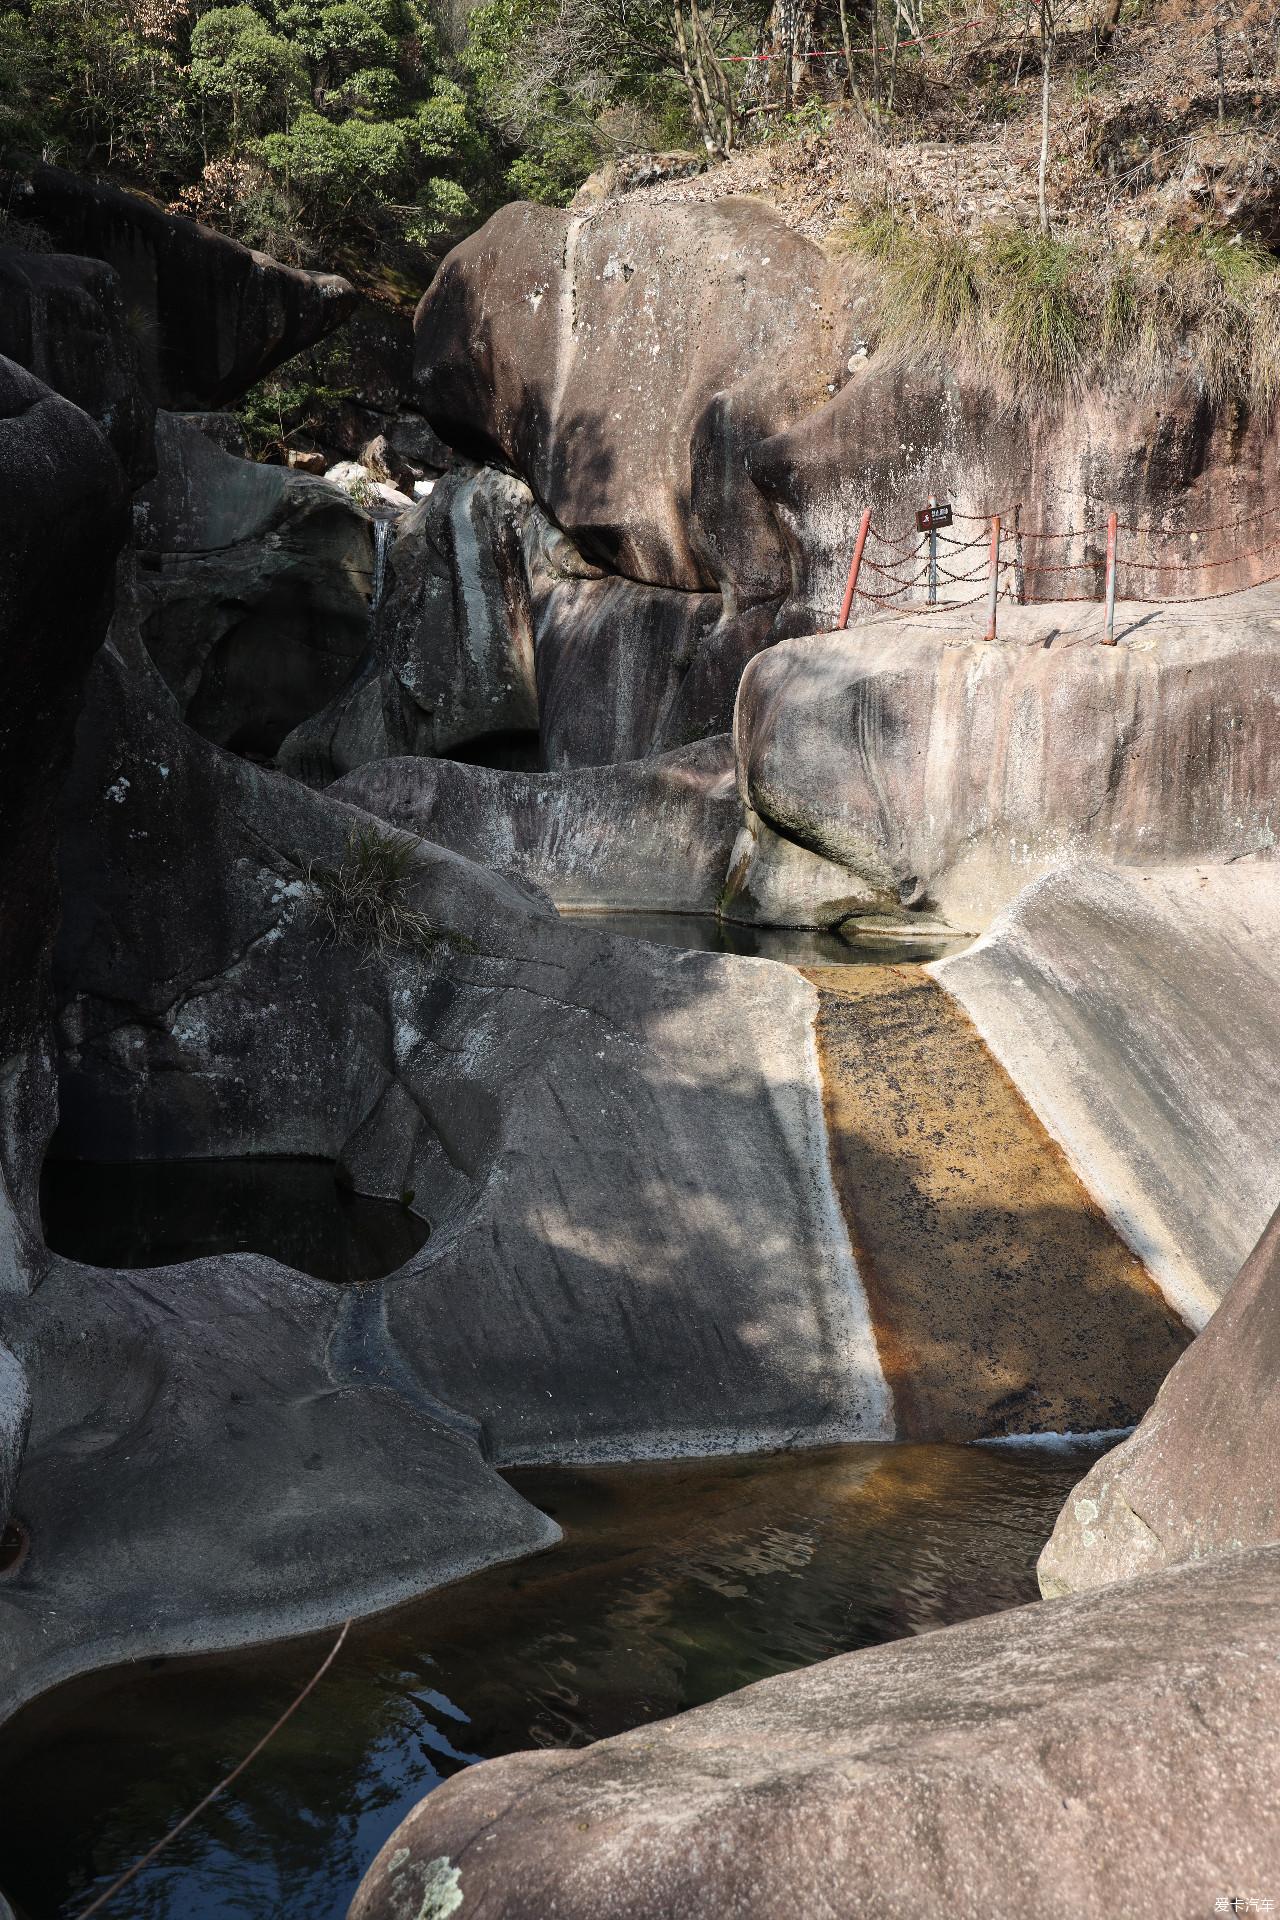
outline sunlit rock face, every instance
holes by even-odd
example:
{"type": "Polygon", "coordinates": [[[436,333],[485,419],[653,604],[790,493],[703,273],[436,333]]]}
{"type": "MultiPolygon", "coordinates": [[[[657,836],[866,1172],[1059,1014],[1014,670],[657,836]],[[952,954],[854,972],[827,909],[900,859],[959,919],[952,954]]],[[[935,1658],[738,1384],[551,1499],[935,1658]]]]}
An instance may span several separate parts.
{"type": "Polygon", "coordinates": [[[700,207],[617,205],[587,216],[520,204],[508,207],[450,255],[418,310],[416,384],[419,403],[439,433],[464,452],[506,466],[526,480],[546,512],[591,560],[629,579],[684,591],[721,590],[741,605],[781,594],[790,576],[781,535],[743,469],[745,449],[826,399],[842,375],[841,328],[822,253],[761,203],[731,200],[700,207]]]}
{"type": "Polygon", "coordinates": [[[1045,1596],[1057,1596],[1276,1541],[1280,1536],[1280,1441],[1274,1385],[1280,1360],[1280,1217],[1274,1216],[1207,1328],[1167,1378],[1153,1406],[1131,1438],[1098,1462],[1069,1498],[1038,1566],[1045,1596]]]}
{"type": "MultiPolygon", "coordinates": [[[[981,606],[985,590],[991,514],[1002,516],[1002,560],[1017,565],[1016,589],[1025,602],[1100,602],[1104,586],[1108,515],[1119,516],[1119,597],[1151,602],[1198,599],[1246,588],[1274,573],[1275,524],[1267,477],[1274,466],[1277,426],[1274,410],[1215,405],[1189,380],[1153,398],[1092,387],[1063,397],[1024,395],[1016,407],[1001,382],[895,347],[870,353],[825,405],[745,452],[746,469],[786,539],[793,570],[780,633],[827,631],[840,607],[859,516],[869,507],[874,526],[856,614],[875,615],[877,593],[901,608],[923,602],[923,553],[908,567],[902,557],[916,547],[916,512],[933,496],[952,505],[955,520],[940,543],[939,601],[981,606]],[[913,594],[893,600],[896,587],[909,578],[918,582],[913,594]]],[[[880,298],[871,286],[863,310],[873,335],[880,298]]],[[[837,260],[830,270],[839,277],[850,270],[837,260]]]]}
{"type": "Polygon", "coordinates": [[[350,1908],[351,1920],[385,1920],[472,1908],[497,1920],[555,1913],[559,1920],[649,1920],[653,1915],[932,1912],[972,1920],[1010,1909],[1068,1920],[1106,1920],[1140,1861],[1145,1896],[1164,1914],[1210,1913],[1224,1883],[1265,1888],[1275,1867],[1273,1789],[1253,1750],[1280,1713],[1280,1548],[1272,1547],[1047,1606],[1026,1607],[817,1664],[578,1751],[518,1752],[456,1775],[419,1804],[375,1859],[350,1908]]]}
{"type": "Polygon", "coordinates": [[[1097,645],[1097,611],[1016,609],[992,645],[937,616],[926,632],[891,621],[850,634],[784,642],[748,665],[739,693],[736,718],[739,783],[746,819],[724,899],[730,917],[797,924],[832,925],[849,914],[941,915],[950,925],[976,932],[1030,880],[1068,859],[1095,858],[1133,866],[1270,855],[1276,832],[1274,797],[1280,777],[1280,593],[1262,590],[1213,610],[1171,609],[1140,621],[1129,608],[1117,646],[1097,645]]]}
{"type": "MultiPolygon", "coordinates": [[[[1073,1135],[1088,1078],[1139,1086],[1182,1037],[1175,1000],[1124,975],[1106,1023],[1107,978],[1063,981],[1088,887],[1031,908],[1066,855],[1133,870],[1267,853],[1274,728],[1269,640],[1257,623],[1136,627],[1107,655],[1078,627],[1009,628],[1000,646],[867,626],[846,642],[782,637],[818,625],[858,496],[829,482],[901,442],[909,389],[882,413],[840,409],[856,315],[834,268],[757,204],[709,209],[508,210],[450,257],[418,316],[418,400],[458,458],[391,534],[325,480],[247,463],[171,412],[158,415],[158,475],[141,491],[110,644],[100,657],[65,799],[57,1028],[26,1018],[6,1057],[4,1226],[18,1295],[0,1349],[0,1494],[31,1430],[17,1496],[32,1548],[0,1593],[0,1710],[75,1669],[314,1627],[546,1544],[555,1531],[500,1480],[502,1463],[622,1459],[904,1436],[952,1439],[1130,1422],[1141,1413],[1215,1289],[1207,1230],[1170,1263],[1150,1217],[1201,1212],[1224,1095],[1220,1029],[1201,1017],[1204,967],[1184,996],[1204,1076],[1145,1107],[1126,1093],[1101,1157],[1073,1135]],[[55,1049],[62,1151],[94,1158],[323,1157],[362,1193],[418,1210],[433,1231],[397,1268],[343,1292],[259,1254],[216,1254],[167,1269],[93,1269],[43,1246],[34,1185],[52,1122],[55,1049]],[[890,968],[861,987],[754,961],[647,946],[559,919],[549,901],[708,910],[824,925],[857,913],[974,929],[1020,897],[1027,927],[932,979],[890,968]],[[1083,1065],[1046,1065],[1016,1014],[1018,992],[1042,1000],[1041,1040],[1070,1032],[1083,1065]],[[812,487],[788,493],[777,461],[820,414],[812,487]],[[391,845],[402,877],[369,906],[353,864],[391,845]],[[1142,1186],[1141,1123],[1160,1109],[1169,1179],[1142,1186]]],[[[88,417],[55,401],[49,419],[80,464],[62,493],[15,429],[16,578],[41,580],[13,713],[4,927],[20,988],[39,995],[54,918],[51,826],[79,681],[101,633],[125,487],[88,417]]],[[[140,405],[216,406],[344,310],[345,295],[115,197],[40,177],[38,218],[78,220],[153,321],[140,405]]],[[[1238,965],[1232,995],[1259,1033],[1266,969],[1238,965]]],[[[71,277],[110,334],[112,282],[77,270],[71,277]]],[[[1243,1221],[1258,1195],[1223,1176],[1243,1221]]]]}
{"type": "Polygon", "coordinates": [[[1067,865],[1024,890],[979,943],[930,969],[941,985],[955,998],[1106,1213],[1189,1326],[1204,1327],[1269,1218],[1280,1186],[1280,1151],[1272,1118],[1276,1063],[1274,1009],[1280,982],[1280,866],[1261,859],[1138,870],[1101,865],[1067,865]]]}
{"type": "MultiPolygon", "coordinates": [[[[1018,595],[1029,602],[1083,602],[1101,598],[1108,512],[1120,516],[1120,593],[1148,601],[1234,591],[1265,577],[1269,504],[1259,478],[1271,461],[1275,424],[1265,410],[1215,409],[1192,382],[1122,404],[1102,389],[1062,398],[1011,395],[973,369],[879,346],[883,293],[873,272],[824,255],[760,203],[729,199],[701,205],[613,203],[580,213],[513,204],[450,254],[417,313],[416,399],[434,427],[466,460],[529,489],[527,526],[558,532],[568,580],[518,558],[509,520],[488,553],[446,532],[442,513],[423,515],[397,550],[406,581],[421,579],[420,541],[442,589],[401,618],[395,673],[402,686],[432,689],[416,751],[427,751],[457,670],[472,708],[536,688],[543,765],[578,766],[666,751],[726,726],[741,669],[781,637],[828,631],[837,616],[858,517],[866,507],[899,554],[872,543],[862,587],[872,595],[894,590],[922,503],[934,494],[956,509],[939,595],[945,604],[980,603],[985,591],[988,515],[1000,513],[1018,595]]],[[[875,611],[875,599],[858,600],[854,622],[875,611]]]]}
{"type": "Polygon", "coordinates": [[[775,514],[745,474],[745,449],[828,399],[842,376],[846,299],[829,287],[823,255],[761,204],[733,201],[711,208],[611,208],[589,217],[526,205],[509,206],[448,258],[417,313],[416,403],[465,464],[407,519],[396,545],[383,657],[407,726],[401,751],[442,753],[464,746],[485,758],[489,742],[517,730],[537,737],[541,764],[553,768],[605,764],[672,750],[728,728],[742,664],[770,640],[792,570],[775,514]]]}

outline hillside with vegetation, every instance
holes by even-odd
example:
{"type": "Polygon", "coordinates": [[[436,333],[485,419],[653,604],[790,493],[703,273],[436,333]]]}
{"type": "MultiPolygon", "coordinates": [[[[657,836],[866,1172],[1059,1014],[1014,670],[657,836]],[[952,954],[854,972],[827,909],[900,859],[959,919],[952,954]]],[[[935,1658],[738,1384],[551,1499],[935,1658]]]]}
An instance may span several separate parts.
{"type": "MultiPolygon", "coordinates": [[[[9,168],[2,234],[20,246],[43,243],[21,216],[22,169],[41,158],[131,189],[294,265],[339,269],[387,308],[410,309],[446,252],[508,201],[763,199],[876,288],[877,342],[998,371],[1013,396],[1045,401],[1122,368],[1127,389],[1153,397],[1190,372],[1211,401],[1269,402],[1280,384],[1280,317],[1275,247],[1280,237],[1280,167],[1275,158],[1280,12],[1251,0],[1206,13],[1179,0],[988,1],[972,12],[959,0],[679,0],[251,0],[21,0],[0,12],[0,160],[9,168]]],[[[264,458],[335,436],[334,411],[363,381],[339,345],[270,380],[243,411],[251,443],[264,458]]]]}
{"type": "MultiPolygon", "coordinates": [[[[413,298],[443,252],[510,198],[565,205],[590,175],[620,189],[696,169],[691,194],[761,193],[808,231],[875,254],[908,280],[913,321],[968,322],[987,306],[984,281],[1013,275],[1048,309],[1049,338],[1033,334],[1030,368],[1077,359],[1085,343],[1054,337],[1053,286],[1084,276],[1096,285],[1109,345],[1127,341],[1145,293],[1177,281],[1183,305],[1230,296],[1214,327],[1236,332],[1280,229],[1280,176],[1271,149],[1278,95],[1276,10],[1249,0],[1208,13],[1176,0],[1089,0],[1082,5],[920,0],[679,0],[284,0],[19,0],[0,11],[0,157],[14,170],[41,158],[133,188],[294,264],[336,266],[387,297],[413,298]],[[956,238],[991,224],[1090,236],[1089,261],[1044,247],[1013,259],[1008,244],[919,248],[920,233],[956,238]],[[1119,249],[1146,255],[1132,276],[1107,270],[1119,249]]],[[[1219,339],[1207,349],[1216,361],[1239,345],[1219,339]]]]}

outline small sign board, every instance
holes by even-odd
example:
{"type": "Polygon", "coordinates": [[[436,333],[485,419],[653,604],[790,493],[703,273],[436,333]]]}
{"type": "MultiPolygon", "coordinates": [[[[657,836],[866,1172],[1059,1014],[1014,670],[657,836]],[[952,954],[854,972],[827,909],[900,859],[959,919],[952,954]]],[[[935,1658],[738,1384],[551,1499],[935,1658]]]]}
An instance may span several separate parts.
{"type": "Polygon", "coordinates": [[[919,532],[927,532],[952,526],[953,522],[953,512],[951,503],[935,503],[916,511],[916,527],[919,532]]]}

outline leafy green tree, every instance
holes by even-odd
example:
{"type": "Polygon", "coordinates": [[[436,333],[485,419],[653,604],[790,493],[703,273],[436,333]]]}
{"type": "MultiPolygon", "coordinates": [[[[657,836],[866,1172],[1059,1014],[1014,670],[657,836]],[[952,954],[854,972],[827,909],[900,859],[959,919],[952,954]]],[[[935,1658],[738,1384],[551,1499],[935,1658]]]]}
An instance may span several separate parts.
{"type": "Polygon", "coordinates": [[[231,148],[237,150],[245,137],[279,122],[304,95],[304,71],[295,46],[271,28],[254,6],[242,4],[211,9],[196,22],[191,32],[189,79],[193,92],[225,117],[231,148]]]}
{"type": "Polygon", "coordinates": [[[3,41],[11,51],[5,64],[6,152],[46,148],[60,157],[140,179],[170,179],[188,162],[191,143],[174,0],[30,0],[6,11],[3,41]]]}

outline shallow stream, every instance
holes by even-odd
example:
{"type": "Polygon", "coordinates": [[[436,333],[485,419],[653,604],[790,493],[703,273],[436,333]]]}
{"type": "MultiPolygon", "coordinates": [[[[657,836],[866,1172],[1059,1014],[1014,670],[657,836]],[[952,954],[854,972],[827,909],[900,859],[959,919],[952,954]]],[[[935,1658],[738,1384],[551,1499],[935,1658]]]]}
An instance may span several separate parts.
{"type": "MultiPolygon", "coordinates": [[[[771,1674],[1036,1598],[1034,1563],[1067,1494],[1097,1454],[1083,1445],[948,1446],[899,1444],[586,1470],[520,1470],[511,1482],[564,1528],[563,1543],[534,1558],[489,1571],[352,1631],[335,1668],[251,1769],[108,1909],[113,1920],[342,1920],[359,1878],[384,1840],[417,1799],[464,1766],[527,1746],[574,1747],[699,1704],[771,1674]]],[[[193,1661],[157,1661],[72,1683],[32,1706],[5,1731],[0,1758],[0,1883],[25,1920],[69,1920],[192,1806],[244,1755],[301,1688],[332,1641],[328,1637],[193,1661]]],[[[375,1278],[409,1259],[430,1229],[406,1209],[344,1193],[326,1162],[271,1161],[99,1167],[49,1161],[42,1196],[49,1245],[94,1265],[156,1265],[232,1250],[256,1250],[333,1281],[375,1278]]],[[[571,916],[607,931],[670,946],[736,953],[802,966],[922,965],[964,942],[737,927],[708,916],[614,913],[571,916]]]]}
{"type": "MultiPolygon", "coordinates": [[[[772,1673],[1035,1598],[1034,1562],[1068,1491],[1096,1456],[1082,1447],[860,1445],[805,1453],[589,1470],[523,1470],[511,1480],[564,1528],[564,1543],[534,1558],[491,1570],[353,1631],[335,1667],[259,1761],[108,1909],[111,1920],[341,1920],[362,1871],[410,1805],[444,1779],[480,1759],[531,1746],[572,1747],[701,1703],[772,1673]]],[[[198,1801],[290,1702],[331,1642],[326,1638],[198,1661],[153,1663],[71,1684],[31,1707],[6,1729],[0,1761],[0,1884],[30,1920],[67,1920],[198,1801]]]]}

